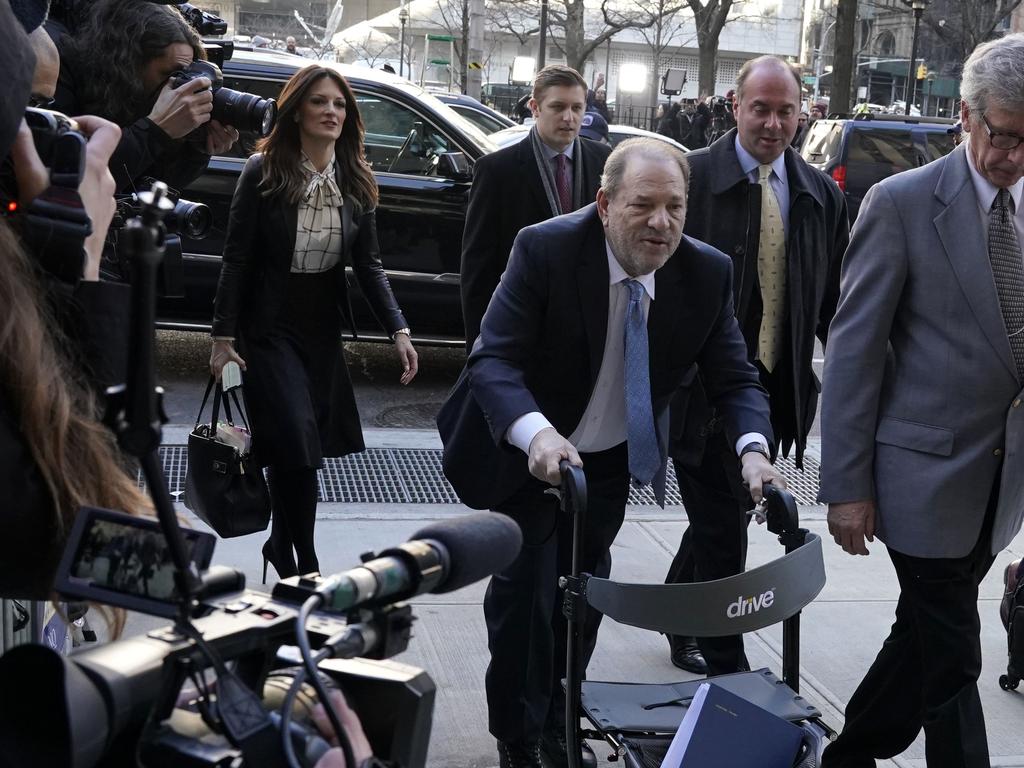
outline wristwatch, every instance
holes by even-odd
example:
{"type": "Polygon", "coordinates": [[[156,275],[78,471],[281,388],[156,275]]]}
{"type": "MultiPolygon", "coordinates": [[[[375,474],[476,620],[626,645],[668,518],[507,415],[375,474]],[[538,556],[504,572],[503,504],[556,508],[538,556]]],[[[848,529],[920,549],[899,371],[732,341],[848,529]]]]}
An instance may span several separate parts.
{"type": "Polygon", "coordinates": [[[739,456],[740,460],[746,453],[755,452],[760,454],[770,461],[770,456],[766,447],[761,442],[753,441],[743,446],[740,451],[739,456]]]}
{"type": "Polygon", "coordinates": [[[391,339],[394,341],[398,334],[404,334],[411,337],[411,331],[408,327],[404,327],[397,330],[391,334],[391,339]]]}

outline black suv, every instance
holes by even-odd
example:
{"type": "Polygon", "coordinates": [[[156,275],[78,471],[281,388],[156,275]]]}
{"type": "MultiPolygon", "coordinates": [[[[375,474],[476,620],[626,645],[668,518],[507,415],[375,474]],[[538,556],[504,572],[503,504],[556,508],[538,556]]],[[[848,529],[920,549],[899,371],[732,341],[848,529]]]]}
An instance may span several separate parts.
{"type": "Polygon", "coordinates": [[[847,197],[851,224],[856,217],[865,193],[878,181],[899,172],[924,165],[952,151],[955,145],[950,129],[956,122],[946,118],[894,115],[870,113],[851,117],[832,116],[815,121],[802,145],[801,154],[810,165],[823,171],[833,178],[847,197]]]}
{"type": "MultiPolygon", "coordinates": [[[[474,161],[497,148],[478,128],[417,85],[381,71],[270,53],[239,51],[224,64],[224,86],[275,99],[291,74],[314,62],[337,69],[353,88],[365,128],[366,155],[381,190],[377,221],[383,265],[417,342],[460,345],[464,334],[459,293],[461,242],[474,161]]],[[[244,134],[227,156],[215,156],[204,174],[181,192],[182,198],[207,204],[213,213],[213,229],[204,240],[182,238],[185,298],[161,298],[157,311],[159,327],[201,330],[210,328],[229,208],[238,177],[256,137],[244,134]]],[[[352,280],[353,308],[360,337],[381,340],[385,338],[352,280]]]]}

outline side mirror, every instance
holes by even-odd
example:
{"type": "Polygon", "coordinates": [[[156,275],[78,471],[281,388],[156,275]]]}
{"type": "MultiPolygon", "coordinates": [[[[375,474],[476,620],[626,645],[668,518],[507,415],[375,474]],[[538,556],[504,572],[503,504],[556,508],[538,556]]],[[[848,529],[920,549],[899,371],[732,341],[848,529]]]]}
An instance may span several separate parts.
{"type": "Polygon", "coordinates": [[[457,181],[471,181],[473,176],[473,166],[463,152],[447,152],[439,155],[437,161],[437,172],[440,176],[457,181]]]}

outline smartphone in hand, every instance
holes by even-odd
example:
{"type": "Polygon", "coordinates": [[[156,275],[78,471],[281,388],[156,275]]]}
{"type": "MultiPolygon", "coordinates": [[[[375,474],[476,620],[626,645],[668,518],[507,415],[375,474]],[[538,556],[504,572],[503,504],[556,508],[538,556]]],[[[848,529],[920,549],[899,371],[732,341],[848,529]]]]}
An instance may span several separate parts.
{"type": "Polygon", "coordinates": [[[224,365],[221,375],[221,382],[222,388],[225,392],[238,387],[242,386],[241,369],[237,362],[231,361],[224,365]]]}

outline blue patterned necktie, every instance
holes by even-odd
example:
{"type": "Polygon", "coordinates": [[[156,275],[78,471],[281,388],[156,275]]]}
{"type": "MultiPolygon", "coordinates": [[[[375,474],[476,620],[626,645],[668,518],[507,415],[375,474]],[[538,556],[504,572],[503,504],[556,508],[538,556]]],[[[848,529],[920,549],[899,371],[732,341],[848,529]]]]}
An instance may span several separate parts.
{"type": "Polygon", "coordinates": [[[649,485],[662,463],[656,436],[651,398],[649,366],[648,338],[642,300],[644,288],[637,280],[626,280],[626,284],[630,292],[629,302],[625,313],[624,374],[629,471],[635,482],[641,485],[649,485]]]}

